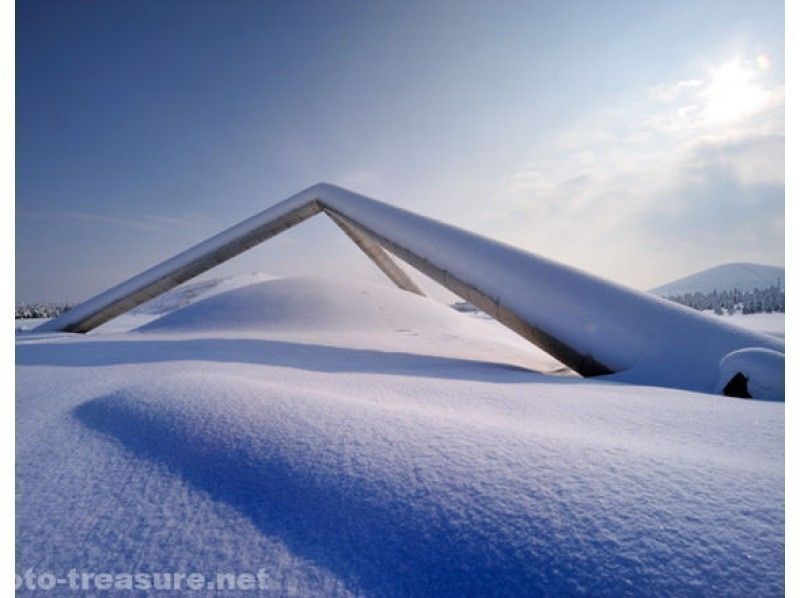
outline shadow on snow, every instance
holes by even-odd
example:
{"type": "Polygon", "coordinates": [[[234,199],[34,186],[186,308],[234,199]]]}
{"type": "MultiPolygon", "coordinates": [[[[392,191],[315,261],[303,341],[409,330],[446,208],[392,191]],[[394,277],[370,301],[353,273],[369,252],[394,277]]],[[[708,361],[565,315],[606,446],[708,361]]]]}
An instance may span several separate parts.
{"type": "MultiPolygon", "coordinates": [[[[543,378],[539,372],[512,365],[485,361],[393,351],[345,348],[316,344],[258,339],[185,339],[181,340],[94,341],[19,344],[16,349],[16,365],[83,367],[187,361],[206,361],[275,366],[318,372],[342,372],[384,374],[419,377],[500,382],[529,382],[543,378]]],[[[547,380],[558,380],[563,378],[546,376],[547,380]]]]}

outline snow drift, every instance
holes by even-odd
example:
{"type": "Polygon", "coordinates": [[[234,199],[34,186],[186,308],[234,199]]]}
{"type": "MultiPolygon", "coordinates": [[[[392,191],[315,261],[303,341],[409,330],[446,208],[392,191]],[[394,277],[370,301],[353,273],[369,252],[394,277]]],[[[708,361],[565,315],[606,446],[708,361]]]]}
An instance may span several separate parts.
{"type": "Polygon", "coordinates": [[[565,400],[560,385],[538,387],[535,398],[498,396],[490,403],[452,396],[411,400],[397,396],[288,388],[241,377],[191,374],[165,377],[157,382],[127,386],[78,406],[74,414],[81,423],[117,442],[139,460],[164,468],[192,488],[241,512],[264,534],[280,537],[291,550],[332,573],[346,587],[373,595],[475,595],[499,591],[511,595],[618,595],[626,593],[674,594],[701,587],[711,593],[770,593],[777,590],[782,568],[782,480],[769,448],[781,426],[750,436],[747,452],[741,445],[735,414],[718,399],[698,409],[689,397],[644,397],[597,388],[575,400],[565,400]],[[653,411],[653,401],[670,404],[653,411]]]}
{"type": "MultiPolygon", "coordinates": [[[[248,334],[260,331],[357,331],[368,333],[402,330],[410,324],[428,331],[458,330],[471,327],[478,337],[477,322],[466,323],[466,317],[430,299],[379,285],[347,282],[334,279],[300,278],[285,278],[241,286],[193,302],[139,328],[139,332],[178,332],[187,333],[225,331],[238,331],[248,334]]],[[[724,393],[730,380],[739,375],[744,376],[745,391],[736,396],[772,400],[783,400],[783,353],[771,350],[769,366],[763,365],[762,349],[746,349],[733,352],[739,358],[731,360],[730,355],[724,356],[715,374],[715,392],[724,393]]],[[[645,382],[635,370],[610,377],[616,380],[645,382]]],[[[708,340],[699,338],[695,353],[705,350],[708,340]]],[[[665,361],[658,365],[668,371],[677,367],[672,361],[665,361]]],[[[751,333],[745,329],[730,326],[744,337],[751,333]]],[[[655,369],[651,366],[645,375],[652,375],[655,369]]],[[[694,372],[687,372],[689,378],[694,372]]]]}
{"type": "Polygon", "coordinates": [[[481,320],[392,288],[320,280],[289,279],[263,282],[197,300],[133,333],[78,335],[20,335],[17,340],[17,564],[41,571],[244,571],[267,570],[273,595],[333,596],[594,595],[782,595],[784,566],[784,404],[541,374],[508,365],[516,360],[535,361],[537,350],[491,320],[481,320]]]}
{"type": "Polygon", "coordinates": [[[732,352],[723,358],[720,363],[720,372],[716,392],[720,393],[731,394],[729,389],[726,393],[726,388],[738,377],[740,378],[741,392],[738,396],[753,397],[765,400],[780,401],[784,400],[785,391],[783,382],[785,378],[785,362],[783,354],[758,348],[740,350],[732,352]]]}
{"type": "Polygon", "coordinates": [[[128,313],[135,314],[160,316],[186,306],[192,303],[217,294],[251,284],[275,279],[275,276],[265,273],[257,272],[245,275],[238,275],[221,278],[202,279],[185,283],[133,309],[128,313]]]}
{"type": "Polygon", "coordinates": [[[324,330],[377,332],[390,331],[412,326],[426,330],[451,330],[463,327],[467,318],[444,305],[430,299],[381,285],[332,279],[296,277],[256,283],[213,295],[171,312],[137,330],[144,332],[192,332],[234,330],[247,332],[305,330],[324,330]]]}

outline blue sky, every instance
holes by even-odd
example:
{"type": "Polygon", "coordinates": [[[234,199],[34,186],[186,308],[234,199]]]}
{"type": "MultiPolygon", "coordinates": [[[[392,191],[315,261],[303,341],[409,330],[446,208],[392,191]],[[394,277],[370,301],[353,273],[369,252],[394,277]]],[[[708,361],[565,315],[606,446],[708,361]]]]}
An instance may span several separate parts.
{"type": "MultiPolygon", "coordinates": [[[[17,5],[16,251],[18,300],[81,300],[319,180],[335,183],[644,289],[720,262],[741,260],[783,265],[784,171],[783,2],[243,2],[164,2],[22,2],[17,5]]],[[[333,225],[317,218],[224,265],[209,275],[263,271],[281,274],[348,274],[375,281],[382,278],[333,225]]]]}

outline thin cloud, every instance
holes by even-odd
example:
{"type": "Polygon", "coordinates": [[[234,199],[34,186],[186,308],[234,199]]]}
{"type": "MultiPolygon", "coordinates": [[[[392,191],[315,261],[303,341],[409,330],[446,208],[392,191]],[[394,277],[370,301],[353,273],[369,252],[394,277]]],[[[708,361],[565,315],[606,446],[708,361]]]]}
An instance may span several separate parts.
{"type": "Polygon", "coordinates": [[[666,257],[668,270],[692,269],[702,258],[726,260],[736,256],[756,256],[775,263],[782,261],[783,238],[774,233],[783,222],[784,156],[784,95],[782,83],[770,82],[767,61],[763,59],[733,59],[698,76],[664,84],[621,97],[618,104],[595,112],[590,118],[544,143],[537,156],[502,182],[485,216],[499,233],[528,248],[622,280],[636,280],[642,287],[667,276],[653,271],[653,264],[666,257]],[[725,100],[730,91],[737,91],[737,97],[725,100]],[[681,242],[669,247],[670,240],[680,237],[681,242]]]}
{"type": "Polygon", "coordinates": [[[150,215],[131,217],[66,210],[61,211],[45,210],[30,210],[22,208],[15,211],[18,218],[37,220],[67,220],[88,223],[96,223],[138,231],[154,233],[168,233],[178,228],[194,229],[199,225],[207,225],[210,220],[206,215],[192,214],[180,217],[163,215],[150,215]]]}

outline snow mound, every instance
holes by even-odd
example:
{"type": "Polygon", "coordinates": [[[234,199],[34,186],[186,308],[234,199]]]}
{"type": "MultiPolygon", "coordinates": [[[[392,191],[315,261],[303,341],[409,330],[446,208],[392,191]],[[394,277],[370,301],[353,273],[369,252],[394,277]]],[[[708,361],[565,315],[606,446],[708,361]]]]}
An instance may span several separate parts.
{"type": "Polygon", "coordinates": [[[304,330],[369,331],[396,330],[410,324],[429,330],[453,329],[461,326],[466,317],[433,300],[385,286],[367,283],[320,278],[283,278],[244,286],[200,300],[170,313],[139,328],[141,332],[248,331],[300,331],[304,330]]]}
{"type": "Polygon", "coordinates": [[[784,383],[785,379],[785,357],[783,353],[760,348],[749,348],[731,352],[722,359],[719,366],[720,376],[715,392],[729,394],[736,391],[738,382],[738,396],[748,396],[757,399],[775,401],[783,401],[785,394],[784,383]]]}
{"type": "MultiPolygon", "coordinates": [[[[73,412],[80,424],[116,443],[147,468],[124,475],[126,492],[138,492],[152,484],[153,470],[182,479],[191,490],[239,512],[267,537],[280,537],[293,554],[317,565],[356,594],[383,596],[430,595],[597,595],[780,594],[783,575],[783,515],[782,410],[767,404],[754,424],[752,404],[667,391],[627,392],[611,385],[584,386],[592,391],[577,398],[560,384],[540,384],[535,391],[512,396],[493,386],[480,399],[463,393],[408,396],[401,392],[290,387],[245,376],[188,372],[124,386],[80,404],[73,412]]],[[[101,471],[86,492],[106,497],[108,474],[101,471]]]]}
{"type": "Polygon", "coordinates": [[[131,310],[130,314],[153,315],[162,315],[186,306],[192,303],[212,296],[216,294],[251,284],[271,280],[277,277],[263,273],[253,273],[248,275],[244,275],[189,281],[131,310]]]}
{"type": "Polygon", "coordinates": [[[772,286],[783,286],[785,279],[785,271],[783,267],[746,263],[729,263],[710,268],[660,286],[650,290],[650,292],[663,297],[695,292],[709,293],[715,290],[721,292],[737,289],[741,291],[751,291],[757,289],[766,289],[772,286]]]}

